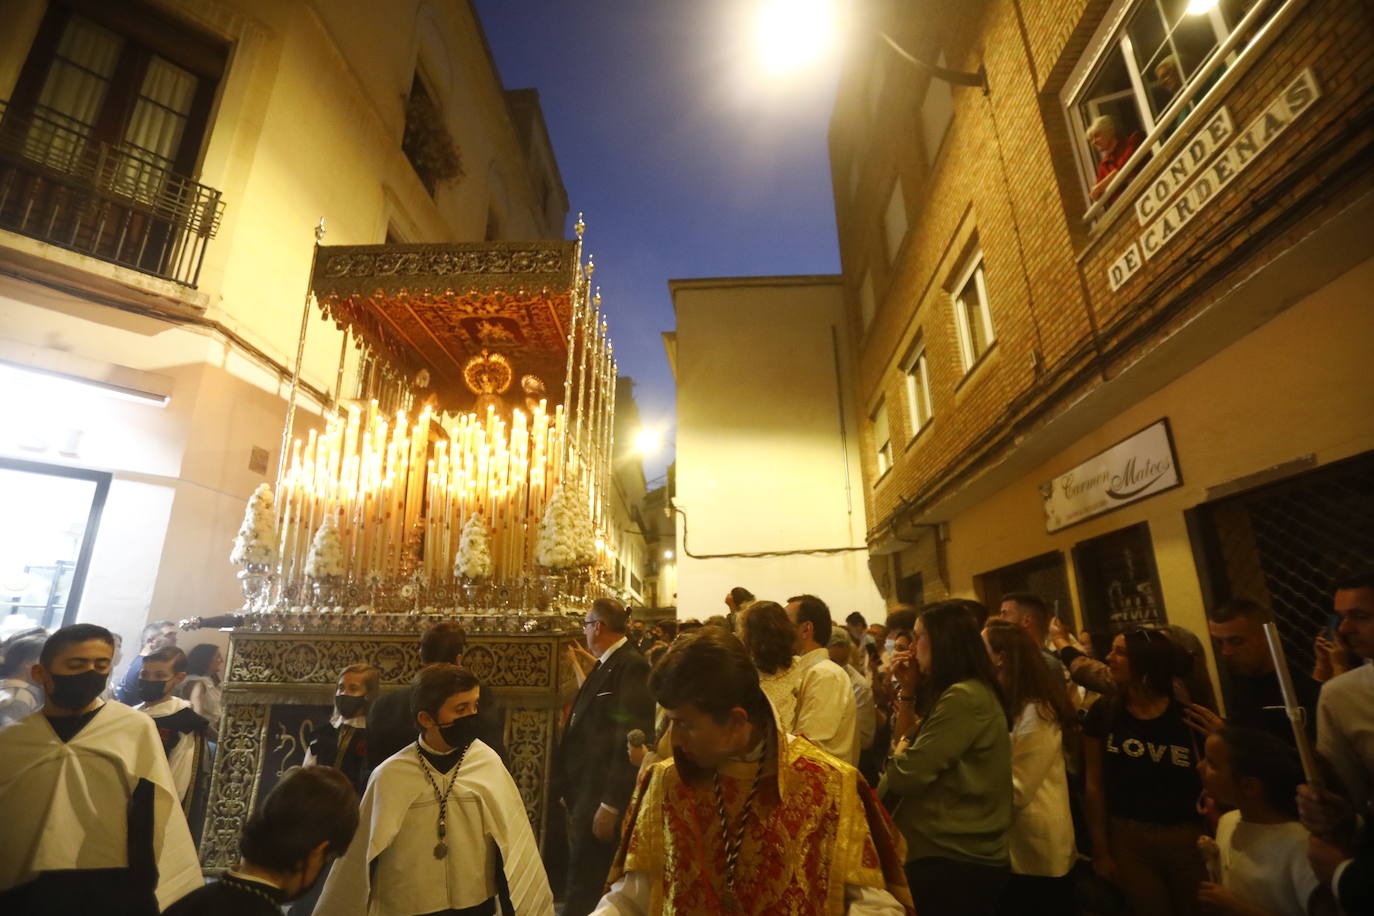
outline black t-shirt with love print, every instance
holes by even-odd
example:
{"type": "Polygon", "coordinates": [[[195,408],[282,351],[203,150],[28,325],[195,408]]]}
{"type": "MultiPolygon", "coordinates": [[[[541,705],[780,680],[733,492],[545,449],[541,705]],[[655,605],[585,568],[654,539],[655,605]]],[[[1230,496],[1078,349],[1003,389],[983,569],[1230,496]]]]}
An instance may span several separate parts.
{"type": "Polygon", "coordinates": [[[1173,825],[1199,820],[1195,805],[1201,790],[1195,734],[1184,721],[1182,705],[1172,699],[1164,712],[1154,719],[1139,719],[1129,713],[1120,699],[1107,697],[1097,702],[1089,712],[1084,725],[1084,735],[1101,740],[1104,793],[1109,816],[1164,825],[1173,825]]]}

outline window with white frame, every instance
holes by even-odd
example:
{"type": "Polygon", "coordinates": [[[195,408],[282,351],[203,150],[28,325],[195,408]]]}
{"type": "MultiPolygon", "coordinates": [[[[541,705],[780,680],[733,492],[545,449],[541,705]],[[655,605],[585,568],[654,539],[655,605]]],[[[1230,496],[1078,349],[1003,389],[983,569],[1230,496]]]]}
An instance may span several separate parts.
{"type": "Polygon", "coordinates": [[[884,214],[884,232],[889,263],[893,262],[905,238],[908,227],[906,204],[899,175],[894,182],[884,214]]]}
{"type": "Polygon", "coordinates": [[[876,307],[871,270],[865,272],[859,294],[861,324],[862,331],[866,332],[872,323],[875,315],[876,307]]]}
{"type": "Polygon", "coordinates": [[[1119,0],[1104,19],[1103,29],[1089,46],[1089,57],[1080,63],[1065,90],[1064,100],[1077,138],[1076,151],[1089,192],[1106,170],[1099,164],[1108,157],[1119,166],[1158,123],[1176,97],[1186,94],[1189,100],[1170,119],[1162,140],[1171,135],[1224,70],[1223,64],[1204,76],[1201,71],[1208,59],[1258,0],[1119,0]],[[1095,146],[1087,131],[1103,116],[1110,118],[1117,145],[1113,150],[1095,146]]]}
{"type": "MultiPolygon", "coordinates": [[[[920,108],[920,120],[927,165],[934,161],[953,115],[954,101],[952,84],[932,76],[928,82],[927,89],[920,108]]],[[[946,67],[945,55],[941,52],[937,61],[938,67],[946,67]]]]}
{"type": "Polygon", "coordinates": [[[880,401],[876,409],[870,417],[873,439],[873,444],[878,476],[884,474],[892,465],[892,449],[888,416],[885,401],[880,401]]]}
{"type": "Polygon", "coordinates": [[[954,285],[953,301],[963,367],[967,373],[987,351],[996,338],[990,313],[982,255],[979,251],[972,257],[954,285]]]}
{"type": "Polygon", "coordinates": [[[932,404],[930,395],[927,358],[923,341],[919,338],[902,364],[905,383],[908,411],[911,423],[912,436],[921,431],[933,416],[932,404]]]}

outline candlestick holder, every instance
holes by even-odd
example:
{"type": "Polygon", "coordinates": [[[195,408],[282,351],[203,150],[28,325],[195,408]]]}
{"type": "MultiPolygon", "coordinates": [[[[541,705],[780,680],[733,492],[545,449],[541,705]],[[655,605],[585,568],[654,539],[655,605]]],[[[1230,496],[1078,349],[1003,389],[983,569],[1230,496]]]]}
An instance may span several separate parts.
{"type": "Polygon", "coordinates": [[[270,594],[273,577],[270,565],[262,563],[246,563],[237,575],[244,598],[243,611],[256,611],[261,610],[270,594]]]}

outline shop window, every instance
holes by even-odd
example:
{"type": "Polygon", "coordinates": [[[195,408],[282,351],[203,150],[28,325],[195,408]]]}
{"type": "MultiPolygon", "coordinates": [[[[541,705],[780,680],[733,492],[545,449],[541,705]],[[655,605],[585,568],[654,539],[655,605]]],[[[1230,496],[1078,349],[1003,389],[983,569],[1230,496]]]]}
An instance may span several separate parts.
{"type": "Polygon", "coordinates": [[[885,402],[880,402],[870,417],[873,440],[874,453],[877,467],[877,476],[880,477],[891,468],[893,457],[887,408],[885,402]]]}
{"type": "Polygon", "coordinates": [[[905,382],[908,411],[911,424],[911,433],[913,437],[924,428],[933,416],[928,377],[928,362],[923,342],[919,338],[902,366],[905,382]]]}
{"type": "Polygon", "coordinates": [[[0,458],[0,501],[12,523],[0,530],[0,613],[5,631],[37,626],[52,630],[76,621],[96,533],[111,478],[111,474],[0,458]]]}
{"type": "Polygon", "coordinates": [[[1148,523],[1144,522],[1078,543],[1073,549],[1073,561],[1085,623],[1088,629],[1117,633],[1134,626],[1163,626],[1167,621],[1148,523]]]}
{"type": "Polygon", "coordinates": [[[866,271],[860,288],[859,302],[860,306],[861,328],[865,333],[872,323],[875,315],[876,307],[871,271],[866,271]]]}
{"type": "Polygon", "coordinates": [[[1101,180],[1110,177],[1111,167],[1101,165],[1104,159],[1119,166],[1156,126],[1170,104],[1181,95],[1191,99],[1171,120],[1160,140],[1170,136],[1222,72],[1219,68],[1204,77],[1200,69],[1257,0],[1227,0],[1205,3],[1194,0],[1120,0],[1105,18],[1116,25],[1105,41],[1092,43],[1099,50],[1081,82],[1071,84],[1072,95],[1065,100],[1076,133],[1085,188],[1091,198],[1099,194],[1101,180]],[[1109,149],[1103,139],[1095,147],[1090,132],[1097,123],[1099,135],[1107,128],[1117,144],[1109,149]]]}
{"type": "Polygon", "coordinates": [[[1047,553],[984,573],[976,577],[978,592],[985,604],[995,614],[1006,595],[1019,592],[1035,594],[1045,601],[1053,616],[1058,617],[1072,633],[1078,629],[1069,591],[1065,556],[1057,550],[1047,553]]]}
{"type": "Polygon", "coordinates": [[[978,252],[972,258],[956,282],[953,296],[955,319],[964,371],[969,372],[988,350],[996,339],[989,306],[982,255],[978,252]]]}
{"type": "Polygon", "coordinates": [[[894,262],[907,233],[908,227],[906,206],[900,176],[893,183],[884,215],[884,231],[889,263],[894,262]]]}

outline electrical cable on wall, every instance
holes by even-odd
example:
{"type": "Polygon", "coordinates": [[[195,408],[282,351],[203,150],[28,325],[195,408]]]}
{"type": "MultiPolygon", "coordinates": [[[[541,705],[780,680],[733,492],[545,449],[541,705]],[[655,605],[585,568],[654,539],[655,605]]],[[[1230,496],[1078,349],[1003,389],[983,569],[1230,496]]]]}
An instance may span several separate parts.
{"type": "Polygon", "coordinates": [[[688,545],[688,519],[685,510],[675,505],[671,509],[683,517],[683,525],[681,551],[686,556],[693,559],[756,558],[767,558],[802,555],[831,555],[859,551],[867,551],[867,545],[847,547],[798,549],[779,551],[745,552],[706,554],[693,554],[688,545]]]}

